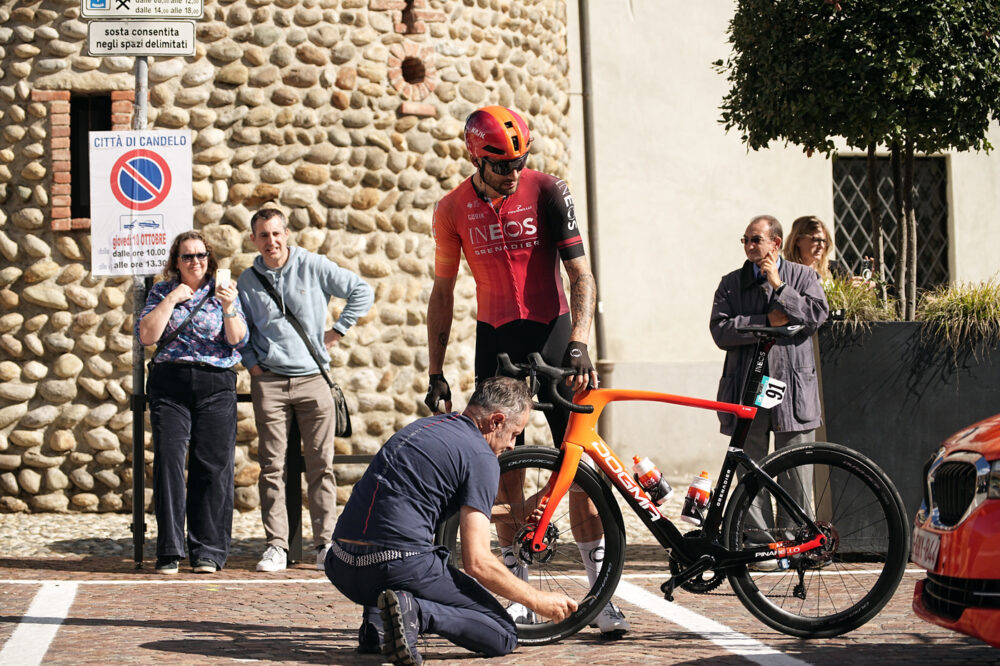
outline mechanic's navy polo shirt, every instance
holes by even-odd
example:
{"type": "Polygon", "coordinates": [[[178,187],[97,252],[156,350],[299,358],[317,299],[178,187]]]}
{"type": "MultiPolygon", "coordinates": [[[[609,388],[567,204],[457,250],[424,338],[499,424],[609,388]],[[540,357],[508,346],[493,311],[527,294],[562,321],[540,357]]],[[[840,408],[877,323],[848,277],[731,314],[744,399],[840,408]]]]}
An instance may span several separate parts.
{"type": "Polygon", "coordinates": [[[499,482],[499,464],[496,455],[472,420],[458,413],[422,418],[405,427],[390,438],[375,457],[361,480],[357,483],[337,522],[333,537],[365,541],[387,548],[411,552],[424,552],[432,549],[436,525],[466,505],[490,517],[499,482]]]}

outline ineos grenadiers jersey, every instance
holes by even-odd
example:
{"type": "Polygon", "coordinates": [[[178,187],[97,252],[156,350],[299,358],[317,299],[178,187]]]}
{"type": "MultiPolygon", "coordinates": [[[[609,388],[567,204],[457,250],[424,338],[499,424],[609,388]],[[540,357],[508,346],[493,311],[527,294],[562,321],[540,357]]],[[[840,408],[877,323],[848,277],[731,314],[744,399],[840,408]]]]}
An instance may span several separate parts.
{"type": "Polygon", "coordinates": [[[495,327],[518,319],[547,323],[570,310],[562,285],[558,259],[567,260],[585,255],[575,216],[574,205],[567,185],[559,178],[524,168],[516,192],[503,201],[498,212],[477,194],[470,179],[464,181],[437,204],[434,211],[433,227],[436,245],[435,276],[448,278],[457,276],[463,251],[477,285],[478,320],[495,327]]]}

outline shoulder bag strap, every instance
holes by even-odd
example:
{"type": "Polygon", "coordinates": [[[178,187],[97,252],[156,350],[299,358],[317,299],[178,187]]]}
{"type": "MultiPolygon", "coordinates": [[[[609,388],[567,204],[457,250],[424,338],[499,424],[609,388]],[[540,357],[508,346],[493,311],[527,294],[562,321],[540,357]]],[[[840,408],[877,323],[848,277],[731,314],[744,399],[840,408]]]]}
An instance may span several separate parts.
{"type": "Polygon", "coordinates": [[[149,362],[151,363],[163,349],[168,344],[174,340],[182,329],[188,324],[196,313],[200,310],[211,294],[210,290],[197,304],[196,306],[182,322],[181,324],[158,342],[149,362]]]}
{"type": "Polygon", "coordinates": [[[258,280],[277,305],[279,309],[283,311],[289,322],[299,335],[329,386],[333,387],[334,383],[328,373],[321,358],[314,348],[302,325],[292,311],[285,306],[282,300],[268,279],[259,271],[251,265],[251,269],[258,280]]]}

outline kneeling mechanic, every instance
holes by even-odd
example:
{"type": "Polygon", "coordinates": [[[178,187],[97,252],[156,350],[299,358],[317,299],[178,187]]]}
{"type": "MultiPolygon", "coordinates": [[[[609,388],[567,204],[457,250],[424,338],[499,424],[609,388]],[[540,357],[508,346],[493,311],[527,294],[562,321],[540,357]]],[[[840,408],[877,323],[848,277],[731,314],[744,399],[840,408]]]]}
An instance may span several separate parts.
{"type": "Polygon", "coordinates": [[[357,484],[336,525],[333,543],[325,562],[327,576],[347,598],[366,607],[359,635],[360,652],[383,652],[393,664],[421,664],[417,643],[420,634],[434,633],[472,651],[499,657],[515,650],[517,639],[515,622],[491,592],[521,604],[554,621],[561,621],[576,609],[576,603],[565,595],[538,590],[511,573],[490,550],[490,518],[499,483],[500,469],[497,457],[512,446],[528,422],[532,398],[524,382],[497,376],[478,385],[465,412],[430,416],[406,426],[387,441],[357,484]],[[437,524],[459,511],[464,573],[448,565],[448,550],[432,545],[437,524]]]}

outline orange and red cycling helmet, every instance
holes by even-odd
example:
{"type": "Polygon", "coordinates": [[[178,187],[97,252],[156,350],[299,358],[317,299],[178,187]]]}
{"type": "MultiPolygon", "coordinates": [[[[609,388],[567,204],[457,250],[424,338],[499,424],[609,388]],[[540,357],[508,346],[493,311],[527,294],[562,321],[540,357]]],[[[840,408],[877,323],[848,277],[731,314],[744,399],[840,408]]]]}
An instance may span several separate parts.
{"type": "Polygon", "coordinates": [[[531,141],[530,132],[526,122],[519,114],[507,108],[499,106],[488,106],[475,111],[468,117],[465,127],[465,140],[469,153],[476,161],[489,160],[493,164],[516,160],[521,168],[529,150],[531,141]]]}

